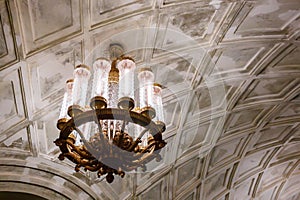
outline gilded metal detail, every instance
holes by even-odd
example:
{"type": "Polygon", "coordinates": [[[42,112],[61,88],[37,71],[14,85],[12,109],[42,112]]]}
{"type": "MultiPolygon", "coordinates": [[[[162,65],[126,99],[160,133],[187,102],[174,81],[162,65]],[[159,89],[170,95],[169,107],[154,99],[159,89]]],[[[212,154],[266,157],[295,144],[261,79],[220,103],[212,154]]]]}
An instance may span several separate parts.
{"type": "Polygon", "coordinates": [[[117,61],[119,60],[114,60],[112,63],[110,72],[109,73],[108,81],[111,82],[119,82],[119,71],[116,66],[117,65],[117,61]]]}
{"type": "Polygon", "coordinates": [[[96,172],[98,176],[106,175],[107,182],[111,183],[114,179],[114,174],[124,177],[126,171],[130,171],[140,167],[144,170],[146,170],[146,163],[156,158],[156,160],[160,160],[159,150],[167,144],[162,138],[162,130],[159,125],[155,123],[148,117],[137,112],[133,111],[115,108],[102,108],[104,109],[99,109],[87,111],[80,113],[63,124],[59,138],[54,142],[60,149],[62,153],[58,156],[60,160],[67,158],[76,164],[75,171],[79,171],[81,167],[85,170],[96,172]],[[84,145],[76,146],[73,131],[76,130],[79,134],[83,134],[77,127],[88,122],[95,121],[95,112],[96,114],[96,121],[113,119],[118,120],[123,120],[123,123],[134,123],[144,127],[151,135],[149,136],[147,146],[142,147],[138,145],[141,141],[141,138],[145,132],[140,133],[139,137],[135,139],[123,130],[117,131],[111,143],[109,140],[108,131],[104,131],[100,133],[96,133],[88,139],[90,141],[84,141],[84,145]]]}

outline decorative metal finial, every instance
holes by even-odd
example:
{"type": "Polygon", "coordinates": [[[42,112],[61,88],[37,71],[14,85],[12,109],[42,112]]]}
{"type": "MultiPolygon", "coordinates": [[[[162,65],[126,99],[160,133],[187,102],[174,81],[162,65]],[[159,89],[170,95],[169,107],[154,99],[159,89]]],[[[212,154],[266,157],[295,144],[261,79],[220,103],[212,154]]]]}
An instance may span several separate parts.
{"type": "Polygon", "coordinates": [[[110,60],[113,60],[111,61],[118,59],[116,58],[120,58],[124,53],[124,49],[123,46],[117,43],[112,43],[114,44],[110,44],[109,49],[110,56],[110,60]]]}

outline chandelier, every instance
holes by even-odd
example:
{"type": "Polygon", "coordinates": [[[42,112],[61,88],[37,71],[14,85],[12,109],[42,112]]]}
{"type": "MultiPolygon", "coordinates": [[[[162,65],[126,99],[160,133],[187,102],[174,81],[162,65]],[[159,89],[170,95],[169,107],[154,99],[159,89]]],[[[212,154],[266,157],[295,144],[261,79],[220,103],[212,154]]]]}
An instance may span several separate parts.
{"type": "Polygon", "coordinates": [[[137,70],[134,60],[130,57],[115,55],[119,53],[112,52],[110,60],[102,58],[97,59],[93,64],[93,70],[85,65],[81,64],[76,67],[73,73],[73,78],[67,81],[59,118],[57,122],[57,127],[60,131],[59,138],[53,142],[60,148],[61,153],[58,158],[61,160],[67,158],[75,164],[75,171],[79,171],[81,167],[86,171],[97,172],[98,177],[105,175],[107,182],[111,183],[114,179],[114,174],[123,178],[126,172],[134,170],[140,167],[144,172],[146,169],[146,164],[153,160],[160,161],[161,157],[158,152],[167,144],[162,138],[162,134],[165,130],[162,101],[162,86],[154,82],[154,74],[150,68],[144,68],[137,70]],[[134,81],[137,77],[138,81],[134,81]]]}

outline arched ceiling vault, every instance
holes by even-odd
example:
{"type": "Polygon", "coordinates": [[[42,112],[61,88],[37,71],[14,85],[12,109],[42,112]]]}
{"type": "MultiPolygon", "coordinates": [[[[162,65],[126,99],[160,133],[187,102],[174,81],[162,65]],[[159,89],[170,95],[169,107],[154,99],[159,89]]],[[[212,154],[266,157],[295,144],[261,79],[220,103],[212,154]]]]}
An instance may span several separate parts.
{"type": "Polygon", "coordinates": [[[295,200],[300,199],[300,62],[300,0],[115,0],[0,0],[0,184],[0,191],[26,192],[46,198],[117,199],[227,199],[295,200]],[[128,54],[132,55],[140,66],[150,65],[155,73],[158,81],[165,85],[164,101],[167,130],[164,136],[168,144],[162,154],[165,160],[152,166],[159,166],[159,170],[142,173],[129,173],[122,179],[118,179],[111,185],[89,173],[82,172],[74,173],[71,161],[58,162],[58,149],[53,142],[58,136],[56,124],[65,81],[72,76],[74,65],[83,62],[89,63],[98,56],[108,56],[109,43],[118,43],[124,46],[128,54]],[[39,194],[35,188],[43,188],[39,194]]]}

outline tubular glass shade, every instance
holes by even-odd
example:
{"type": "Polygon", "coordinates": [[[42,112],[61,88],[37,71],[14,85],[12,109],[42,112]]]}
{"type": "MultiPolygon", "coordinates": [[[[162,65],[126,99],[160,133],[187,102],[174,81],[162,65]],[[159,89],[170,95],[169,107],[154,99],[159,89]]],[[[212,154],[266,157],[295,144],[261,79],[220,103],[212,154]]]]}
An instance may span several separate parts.
{"type": "Polygon", "coordinates": [[[93,82],[93,92],[92,97],[99,96],[101,96],[105,98],[106,99],[108,99],[108,77],[111,66],[110,62],[105,59],[98,59],[94,62],[93,67],[94,71],[93,82]]]}
{"type": "Polygon", "coordinates": [[[154,108],[153,101],[153,86],[154,76],[153,72],[149,69],[143,69],[145,70],[141,70],[138,75],[139,84],[140,108],[147,107],[145,106],[150,106],[154,108]]]}
{"type": "Polygon", "coordinates": [[[68,108],[72,103],[72,95],[73,83],[73,79],[71,79],[66,82],[66,83],[64,96],[61,109],[59,117],[59,119],[65,118],[69,118],[68,114],[67,113],[68,108]]]}
{"type": "Polygon", "coordinates": [[[134,71],[136,67],[135,62],[129,59],[122,59],[117,65],[118,70],[119,68],[119,98],[124,97],[129,97],[133,99],[134,99],[134,71]]]}
{"type": "Polygon", "coordinates": [[[78,105],[82,107],[83,108],[85,108],[86,103],[87,95],[88,82],[90,77],[90,71],[88,67],[84,65],[80,65],[78,66],[77,66],[73,73],[74,77],[73,94],[73,105],[78,105]]]}
{"type": "Polygon", "coordinates": [[[155,116],[154,120],[164,122],[163,103],[162,105],[162,89],[161,85],[154,83],[153,86],[153,104],[154,108],[156,111],[156,118],[155,116]]]}

